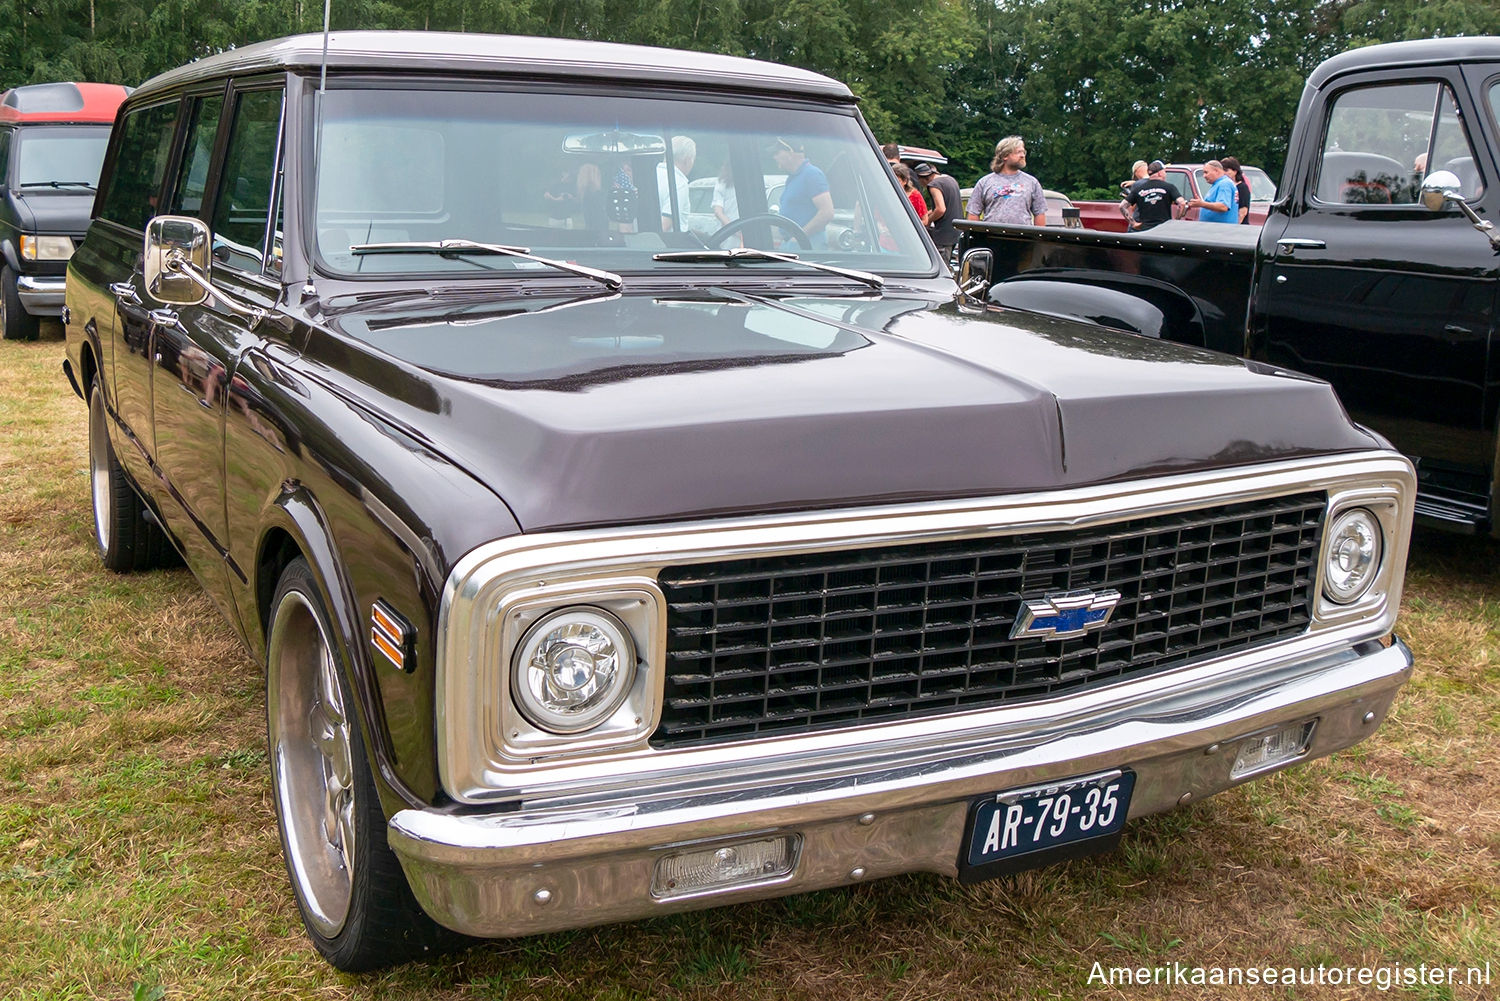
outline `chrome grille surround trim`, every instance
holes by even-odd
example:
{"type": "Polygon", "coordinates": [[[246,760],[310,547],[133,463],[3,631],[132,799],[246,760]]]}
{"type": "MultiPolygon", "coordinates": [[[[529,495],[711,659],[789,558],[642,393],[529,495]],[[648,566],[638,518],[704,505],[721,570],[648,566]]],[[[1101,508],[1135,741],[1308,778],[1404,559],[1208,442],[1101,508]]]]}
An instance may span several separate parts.
{"type": "MultiPolygon", "coordinates": [[[[721,773],[731,785],[747,772],[792,766],[802,774],[844,774],[876,752],[897,751],[909,758],[971,738],[982,743],[1044,723],[1049,727],[1174,690],[1186,692],[1213,679],[1256,671],[1389,634],[1399,605],[1416,481],[1410,462],[1390,451],[1374,451],[1162,477],[1070,490],[957,501],[831,510],[635,527],[522,535],[481,546],[461,559],[449,576],[441,600],[436,652],[436,717],[440,775],[445,790],[459,803],[538,802],[614,796],[637,800],[690,774],[697,785],[721,773]],[[1383,527],[1387,553],[1371,592],[1350,606],[1317,599],[1313,624],[1304,635],[1265,647],[1196,662],[1145,678],[1019,705],[958,711],[911,721],[886,721],[833,730],[661,751],[648,747],[645,725],[629,739],[611,743],[585,736],[547,755],[507,754],[499,720],[509,716],[509,656],[498,625],[505,608],[553,587],[575,596],[628,583],[641,589],[664,567],[678,563],[1074,528],[1310,490],[1327,491],[1330,518],[1350,506],[1370,507],[1383,527]]],[[[637,637],[653,690],[659,693],[665,665],[664,636],[637,637]]],[[[1326,555],[1320,552],[1315,590],[1320,597],[1326,555]]]]}

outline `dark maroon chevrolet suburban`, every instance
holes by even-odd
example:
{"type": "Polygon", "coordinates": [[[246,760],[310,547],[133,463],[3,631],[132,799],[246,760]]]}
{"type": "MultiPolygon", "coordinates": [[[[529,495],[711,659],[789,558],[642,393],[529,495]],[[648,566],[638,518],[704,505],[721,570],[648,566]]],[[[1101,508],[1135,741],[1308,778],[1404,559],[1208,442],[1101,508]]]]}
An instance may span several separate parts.
{"type": "Polygon", "coordinates": [[[1354,744],[1375,731],[1412,666],[1394,634],[1415,491],[1411,465],[1380,438],[1350,423],[1328,385],[1240,359],[1040,315],[968,308],[887,169],[847,87],[812,73],[737,58],[582,42],[459,35],[334,33],[325,55],[321,35],[227,51],[151,80],[130,98],[113,135],[91,229],[68,267],[66,375],[87,407],[96,538],[105,565],[123,572],[180,556],[265,667],[272,788],[292,888],[313,943],[337,967],[357,970],[406,960],[455,936],[516,936],[789,894],[919,870],[974,880],[1115,846],[1129,821],[1354,744]],[[716,224],[689,225],[689,185],[711,177],[716,224]]]}

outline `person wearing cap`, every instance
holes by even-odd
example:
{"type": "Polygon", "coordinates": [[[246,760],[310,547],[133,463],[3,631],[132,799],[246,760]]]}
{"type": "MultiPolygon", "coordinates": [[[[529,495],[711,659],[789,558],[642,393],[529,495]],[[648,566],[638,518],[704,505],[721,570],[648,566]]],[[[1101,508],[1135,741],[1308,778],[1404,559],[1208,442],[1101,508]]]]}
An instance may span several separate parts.
{"type": "Polygon", "coordinates": [[[997,223],[1046,225],[1046,202],[1042,187],[1037,179],[1023,170],[1027,162],[1025,142],[1018,136],[1008,136],[997,143],[990,171],[976,183],[968,204],[968,219],[997,223]]]}
{"type": "Polygon", "coordinates": [[[1176,187],[1165,179],[1165,164],[1159,160],[1153,160],[1147,167],[1147,175],[1134,183],[1126,193],[1120,204],[1120,210],[1127,220],[1129,230],[1138,232],[1150,229],[1161,223],[1178,217],[1188,204],[1176,187]]]}
{"type": "Polygon", "coordinates": [[[1143,160],[1136,160],[1132,166],[1130,179],[1120,182],[1119,186],[1122,194],[1135,184],[1149,176],[1149,171],[1147,162],[1143,160]]]}
{"type": "Polygon", "coordinates": [[[950,259],[958,241],[958,233],[954,225],[959,216],[962,201],[958,182],[953,177],[940,173],[932,163],[922,162],[913,167],[913,172],[921,183],[926,186],[932,203],[924,221],[943,261],[947,263],[950,259]]]}
{"type": "Polygon", "coordinates": [[[778,137],[772,145],[772,156],[779,169],[787,174],[787,180],[783,188],[778,205],[778,213],[799,226],[807,235],[813,246],[802,249],[827,249],[825,228],[834,216],[834,207],[827,178],[822,170],[810,162],[800,141],[778,137]]]}

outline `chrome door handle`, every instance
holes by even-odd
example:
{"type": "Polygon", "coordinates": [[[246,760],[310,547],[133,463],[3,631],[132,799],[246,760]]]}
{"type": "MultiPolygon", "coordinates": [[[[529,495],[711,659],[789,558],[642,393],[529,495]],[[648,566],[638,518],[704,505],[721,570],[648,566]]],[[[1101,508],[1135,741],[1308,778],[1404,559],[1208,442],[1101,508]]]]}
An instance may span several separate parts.
{"type": "Polygon", "coordinates": [[[130,282],[114,282],[107,287],[119,303],[132,305],[141,305],[141,300],[135,286],[130,282]]]}
{"type": "Polygon", "coordinates": [[[178,314],[173,310],[166,308],[159,308],[149,312],[148,316],[152,324],[169,328],[179,326],[178,314]]]}
{"type": "Polygon", "coordinates": [[[1326,249],[1326,244],[1323,240],[1300,238],[1283,238],[1276,241],[1277,250],[1290,254],[1299,249],[1316,250],[1326,249]]]}

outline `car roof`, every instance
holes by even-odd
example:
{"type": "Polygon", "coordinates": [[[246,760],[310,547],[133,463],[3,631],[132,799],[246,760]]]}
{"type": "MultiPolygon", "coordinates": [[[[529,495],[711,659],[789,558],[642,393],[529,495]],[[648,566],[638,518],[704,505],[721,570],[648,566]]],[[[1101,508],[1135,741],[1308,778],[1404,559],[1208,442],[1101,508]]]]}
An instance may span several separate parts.
{"type": "MultiPolygon", "coordinates": [[[[555,77],[570,80],[622,81],[787,92],[853,102],[853,94],[844,84],[816,73],[757,60],[708,53],[569,39],[426,31],[334,31],[327,37],[326,64],[331,71],[387,70],[408,72],[506,74],[532,79],[555,77]]],[[[249,45],[205,58],[153,78],[138,88],[141,97],[203,79],[270,70],[317,70],[324,62],[324,35],[304,34],[249,45]]]]}
{"type": "Polygon", "coordinates": [[[116,84],[57,82],[22,86],[7,90],[0,97],[0,122],[11,123],[113,123],[118,107],[133,90],[116,84]]]}
{"type": "Polygon", "coordinates": [[[1489,36],[1425,39],[1372,45],[1343,52],[1324,61],[1308,77],[1307,88],[1319,88],[1333,77],[1343,73],[1376,67],[1385,69],[1457,62],[1500,62],[1500,37],[1489,36]]]}
{"type": "Polygon", "coordinates": [[[945,165],[950,161],[935,149],[904,145],[898,145],[898,159],[904,162],[920,163],[925,162],[940,166],[945,165]]]}

